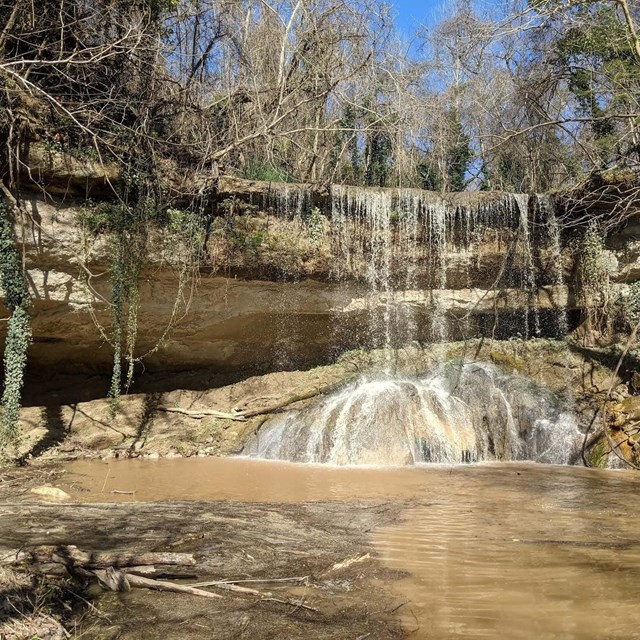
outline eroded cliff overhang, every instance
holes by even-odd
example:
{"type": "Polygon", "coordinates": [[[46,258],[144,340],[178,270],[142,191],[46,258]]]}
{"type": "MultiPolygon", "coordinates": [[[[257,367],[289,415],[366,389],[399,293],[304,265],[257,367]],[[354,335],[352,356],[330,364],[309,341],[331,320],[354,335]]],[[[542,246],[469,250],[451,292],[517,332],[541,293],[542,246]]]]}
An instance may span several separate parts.
{"type": "MultiPolygon", "coordinates": [[[[578,307],[571,283],[572,260],[554,198],[536,195],[496,193],[440,194],[417,190],[274,184],[223,178],[203,213],[206,226],[196,287],[185,289],[179,278],[180,248],[165,227],[151,229],[139,285],[138,351],[148,368],[183,369],[194,367],[278,369],[325,362],[346,349],[404,345],[485,335],[497,337],[563,336],[570,327],[570,313],[578,307]]],[[[34,343],[30,353],[33,361],[58,367],[107,370],[114,356],[108,338],[112,320],[110,275],[113,239],[106,233],[91,233],[82,222],[89,206],[84,198],[71,197],[69,189],[54,196],[36,190],[24,197],[24,214],[17,230],[26,262],[32,295],[34,343]]],[[[611,254],[614,278],[627,279],[636,271],[632,236],[617,236],[623,239],[611,254]]],[[[58,163],[55,181],[43,168],[39,174],[62,186],[65,163],[58,163]]]]}

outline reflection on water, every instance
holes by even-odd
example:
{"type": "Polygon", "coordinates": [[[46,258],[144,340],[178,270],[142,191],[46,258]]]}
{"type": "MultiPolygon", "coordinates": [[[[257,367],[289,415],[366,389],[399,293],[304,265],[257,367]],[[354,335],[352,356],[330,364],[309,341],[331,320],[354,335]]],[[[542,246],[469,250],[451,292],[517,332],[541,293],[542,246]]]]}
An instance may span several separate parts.
{"type": "Polygon", "coordinates": [[[180,459],[155,461],[77,462],[67,465],[66,490],[90,489],[72,494],[82,500],[228,499],[249,501],[288,502],[323,500],[396,500],[408,503],[399,523],[372,533],[381,558],[389,567],[407,572],[407,576],[388,585],[407,602],[399,610],[411,638],[440,640],[478,638],[525,640],[640,639],[640,512],[637,508],[640,478],[630,473],[528,464],[397,468],[341,468],[234,459],[180,459]],[[111,490],[136,491],[135,495],[111,494],[111,490]]]}
{"type": "Polygon", "coordinates": [[[375,541],[386,565],[409,572],[410,576],[395,585],[409,602],[402,610],[405,628],[416,632],[410,637],[439,639],[502,638],[514,640],[640,639],[640,514],[637,508],[638,479],[623,473],[618,476],[573,468],[512,466],[503,468],[454,470],[447,479],[435,473],[429,488],[430,504],[405,512],[403,524],[375,532],[375,541]]]}

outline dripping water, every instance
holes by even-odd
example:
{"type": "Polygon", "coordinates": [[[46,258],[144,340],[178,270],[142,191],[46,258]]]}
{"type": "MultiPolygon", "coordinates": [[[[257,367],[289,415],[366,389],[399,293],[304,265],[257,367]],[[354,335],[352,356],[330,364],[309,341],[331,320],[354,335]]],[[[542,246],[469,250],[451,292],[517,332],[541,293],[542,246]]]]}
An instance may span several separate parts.
{"type": "MultiPolygon", "coordinates": [[[[304,410],[289,412],[267,422],[246,449],[248,455],[305,462],[326,462],[336,464],[400,464],[430,462],[473,462],[487,460],[534,460],[544,462],[567,462],[581,440],[573,415],[549,392],[518,376],[504,374],[488,364],[445,365],[420,378],[412,379],[394,375],[397,350],[427,337],[430,342],[450,341],[449,312],[443,300],[450,299],[464,269],[470,288],[476,273],[484,268],[482,249],[487,245],[493,261],[502,252],[505,261],[491,286],[500,289],[520,288],[514,294],[520,301],[520,324],[510,332],[528,338],[541,333],[538,297],[543,275],[550,285],[563,285],[559,226],[551,204],[537,196],[505,194],[491,201],[455,199],[409,189],[389,190],[334,186],[331,191],[329,239],[333,259],[331,277],[344,288],[343,306],[336,310],[338,314],[357,313],[357,342],[367,348],[383,348],[384,359],[376,377],[364,378],[304,410]],[[542,257],[541,238],[546,239],[546,251],[552,266],[545,274],[537,269],[542,257]],[[359,300],[352,297],[354,281],[363,293],[359,300]]],[[[311,200],[308,192],[283,186],[272,191],[272,208],[285,219],[299,222],[311,200]]],[[[557,308],[557,334],[566,334],[566,311],[557,308]]],[[[294,337],[296,327],[283,327],[282,336],[294,337]]]]}

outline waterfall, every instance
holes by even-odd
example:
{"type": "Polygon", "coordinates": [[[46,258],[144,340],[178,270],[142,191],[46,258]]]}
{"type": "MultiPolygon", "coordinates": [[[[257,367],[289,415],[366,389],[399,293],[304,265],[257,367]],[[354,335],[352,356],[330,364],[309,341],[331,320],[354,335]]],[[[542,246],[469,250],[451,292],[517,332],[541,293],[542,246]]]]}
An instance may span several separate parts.
{"type": "Polygon", "coordinates": [[[536,270],[534,265],[531,239],[529,215],[529,196],[525,194],[515,194],[514,198],[516,202],[519,214],[519,225],[518,232],[519,236],[521,269],[521,288],[525,294],[527,303],[523,313],[524,337],[529,338],[531,334],[529,323],[529,311],[533,310],[534,320],[534,332],[535,336],[540,336],[540,322],[536,296],[537,291],[536,284],[536,270]]]}
{"type": "MultiPolygon", "coordinates": [[[[322,206],[327,220],[323,242],[329,257],[329,276],[343,292],[335,298],[342,301],[335,308],[336,317],[356,316],[347,343],[365,348],[383,348],[389,352],[387,370],[393,370],[394,350],[416,343],[444,342],[473,336],[512,337],[564,336],[568,332],[566,287],[564,281],[560,226],[551,199],[537,194],[441,194],[411,189],[379,189],[332,185],[328,200],[301,185],[273,184],[263,196],[262,206],[290,224],[293,232],[305,237],[305,222],[315,204],[322,206]]],[[[284,328],[282,343],[286,343],[288,331],[284,328]]]]}
{"type": "Polygon", "coordinates": [[[398,465],[420,463],[453,463],[495,460],[532,460],[551,463],[566,463],[579,449],[582,439],[575,416],[563,410],[563,403],[550,392],[520,376],[503,373],[492,365],[473,363],[452,363],[439,366],[432,374],[419,378],[365,377],[304,410],[291,412],[268,421],[246,447],[244,453],[250,456],[310,463],[398,465]]]}
{"type": "MultiPolygon", "coordinates": [[[[530,460],[565,464],[576,451],[582,440],[573,414],[551,392],[517,375],[504,373],[490,364],[464,363],[442,365],[427,375],[413,379],[395,374],[397,351],[418,342],[444,342],[472,335],[535,337],[551,326],[553,336],[564,337],[568,328],[566,309],[556,301],[557,289],[564,290],[560,226],[552,202],[542,196],[522,194],[441,194],[409,189],[369,189],[334,185],[330,191],[325,241],[331,257],[330,277],[337,285],[336,325],[353,313],[357,344],[368,349],[381,348],[384,356],[376,376],[365,377],[305,409],[267,420],[246,448],[246,455],[306,462],[341,464],[406,464],[430,462],[453,463],[492,460],[530,460]],[[493,296],[483,312],[474,312],[486,296],[493,296]],[[542,309],[540,302],[541,291],[547,295],[542,309]],[[459,295],[466,296],[464,304],[459,304],[459,295]]],[[[264,202],[278,217],[301,225],[314,203],[310,190],[280,184],[271,188],[264,202]]],[[[285,322],[277,328],[277,342],[283,344],[295,340],[296,328],[285,322]]]]}
{"type": "MultiPolygon", "coordinates": [[[[452,332],[469,320],[468,316],[452,315],[444,301],[455,291],[466,288],[471,291],[481,278],[487,290],[512,291],[511,298],[520,297],[518,322],[509,319],[509,334],[526,338],[543,334],[538,297],[541,285],[562,285],[562,274],[559,225],[552,207],[537,197],[524,194],[500,194],[484,201],[481,197],[465,198],[463,194],[443,196],[433,193],[407,189],[380,190],[335,186],[331,190],[330,229],[331,250],[334,257],[332,276],[337,282],[358,281],[366,286],[369,346],[396,348],[420,338],[429,342],[442,342],[452,338],[452,332]],[[543,280],[538,265],[538,253],[542,250],[555,256],[555,271],[543,280]],[[547,225],[546,248],[538,246],[544,237],[537,228],[547,225]]],[[[555,333],[566,333],[566,324],[558,320],[555,333]]]]}

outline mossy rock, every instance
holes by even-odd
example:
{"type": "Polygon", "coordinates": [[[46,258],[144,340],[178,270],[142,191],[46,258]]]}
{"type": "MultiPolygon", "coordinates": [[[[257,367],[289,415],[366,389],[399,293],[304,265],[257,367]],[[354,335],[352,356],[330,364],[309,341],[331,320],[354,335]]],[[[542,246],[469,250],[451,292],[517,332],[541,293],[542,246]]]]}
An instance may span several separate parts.
{"type": "Polygon", "coordinates": [[[489,356],[493,363],[505,369],[520,372],[527,371],[527,363],[525,359],[513,352],[508,352],[491,349],[489,356]]]}

